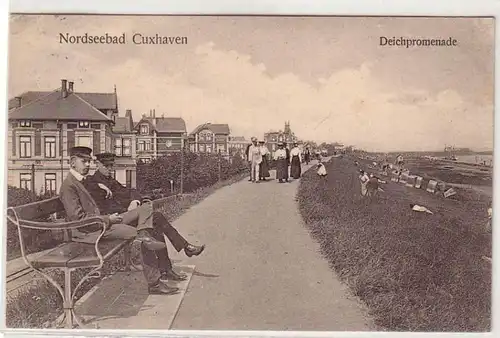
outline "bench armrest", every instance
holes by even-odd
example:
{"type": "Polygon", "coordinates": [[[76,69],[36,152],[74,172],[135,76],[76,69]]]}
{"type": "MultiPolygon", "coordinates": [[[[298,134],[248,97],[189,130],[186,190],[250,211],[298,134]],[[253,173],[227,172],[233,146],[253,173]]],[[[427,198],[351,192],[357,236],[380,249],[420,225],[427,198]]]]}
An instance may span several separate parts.
{"type": "Polygon", "coordinates": [[[21,218],[13,212],[12,213],[13,209],[9,208],[7,210],[7,217],[9,221],[22,228],[26,228],[42,230],[65,230],[76,229],[84,227],[91,225],[101,225],[104,227],[106,223],[105,219],[101,216],[94,216],[90,217],[80,220],[68,222],[55,223],[53,222],[43,222],[27,220],[21,218]]]}

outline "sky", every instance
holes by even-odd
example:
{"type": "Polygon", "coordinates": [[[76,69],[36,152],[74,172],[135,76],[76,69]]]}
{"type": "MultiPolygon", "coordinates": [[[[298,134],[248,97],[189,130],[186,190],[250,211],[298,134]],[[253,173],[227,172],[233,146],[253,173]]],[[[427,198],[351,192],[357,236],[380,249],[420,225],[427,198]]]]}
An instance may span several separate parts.
{"type": "Polygon", "coordinates": [[[97,16],[26,15],[10,17],[9,52],[9,98],[30,90],[53,90],[58,88],[62,79],[75,82],[75,91],[96,92],[112,92],[116,84],[121,115],[131,108],[135,121],[154,108],[157,116],[182,117],[186,121],[188,132],[205,122],[230,124],[231,135],[262,138],[266,131],[283,129],[285,121],[290,121],[291,128],[299,138],[321,142],[340,142],[370,151],[427,150],[442,150],[446,144],[481,150],[493,150],[494,48],[494,19],[482,18],[311,17],[151,16],[97,16]],[[93,45],[59,44],[59,33],[76,35],[91,34],[126,34],[129,41],[134,34],[188,37],[186,45],[93,45]],[[380,36],[392,37],[457,39],[456,47],[427,47],[411,48],[380,46],[380,36]]]}

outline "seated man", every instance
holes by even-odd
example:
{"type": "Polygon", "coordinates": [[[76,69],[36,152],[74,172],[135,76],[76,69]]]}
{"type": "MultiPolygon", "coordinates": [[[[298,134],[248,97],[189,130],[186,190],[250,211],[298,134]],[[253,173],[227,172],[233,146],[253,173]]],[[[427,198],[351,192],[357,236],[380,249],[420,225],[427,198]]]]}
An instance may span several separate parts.
{"type": "MultiPolygon", "coordinates": [[[[141,198],[138,193],[134,191],[130,191],[116,180],[111,175],[115,161],[115,155],[111,153],[96,154],[97,171],[89,177],[85,185],[102,212],[106,214],[119,213],[125,213],[131,215],[135,214],[134,209],[140,210],[143,209],[150,215],[151,227],[146,228],[139,230],[139,235],[146,231],[146,237],[149,236],[159,241],[164,241],[163,234],[167,237],[177,251],[183,250],[188,257],[201,254],[205,246],[195,246],[187,242],[170,223],[162,213],[157,211],[153,211],[153,207],[151,203],[147,203],[141,206],[141,198]]],[[[173,270],[166,247],[156,251],[158,258],[166,262],[166,270],[162,272],[162,278],[179,281],[188,278],[183,274],[178,274],[173,270]]],[[[127,224],[135,226],[137,222],[138,219],[127,224]]]]}
{"type": "MultiPolygon", "coordinates": [[[[65,208],[67,220],[72,221],[80,220],[93,216],[102,216],[104,219],[106,223],[106,230],[103,239],[121,238],[119,239],[130,239],[136,237],[138,231],[129,224],[135,221],[138,225],[138,229],[148,228],[148,214],[145,211],[135,212],[135,215],[114,213],[103,216],[98,206],[84,185],[86,180],[86,176],[89,172],[92,149],[85,147],[75,147],[70,149],[70,171],[62,184],[60,191],[60,198],[65,208]]],[[[151,237],[146,234],[141,235],[141,256],[144,269],[144,274],[148,283],[148,289],[151,294],[172,294],[177,292],[179,288],[174,288],[167,285],[166,281],[162,280],[160,272],[158,259],[152,250],[157,250],[165,247],[165,244],[151,237]]],[[[87,234],[86,238],[81,240],[94,242],[102,231],[97,227],[89,226],[84,229],[79,229],[87,234]]]]}

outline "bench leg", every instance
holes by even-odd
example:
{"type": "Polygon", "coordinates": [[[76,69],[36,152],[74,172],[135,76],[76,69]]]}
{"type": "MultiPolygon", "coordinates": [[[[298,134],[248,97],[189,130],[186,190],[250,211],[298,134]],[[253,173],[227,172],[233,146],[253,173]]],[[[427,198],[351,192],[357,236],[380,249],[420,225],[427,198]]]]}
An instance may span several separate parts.
{"type": "Polygon", "coordinates": [[[65,281],[64,296],[63,303],[64,309],[64,313],[66,320],[66,328],[71,329],[73,328],[73,299],[71,289],[71,269],[67,268],[66,267],[64,271],[65,275],[65,281]]]}

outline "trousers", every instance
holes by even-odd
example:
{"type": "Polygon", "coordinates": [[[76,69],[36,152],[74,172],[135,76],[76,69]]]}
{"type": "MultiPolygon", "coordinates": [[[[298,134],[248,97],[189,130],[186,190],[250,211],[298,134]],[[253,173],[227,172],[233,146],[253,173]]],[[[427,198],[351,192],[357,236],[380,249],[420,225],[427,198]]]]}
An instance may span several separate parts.
{"type": "Polygon", "coordinates": [[[251,164],[251,177],[252,181],[258,181],[260,176],[259,174],[260,168],[260,163],[257,163],[252,161],[251,164]]]}
{"type": "MultiPolygon", "coordinates": [[[[136,208],[121,214],[122,218],[122,222],[111,226],[103,235],[103,239],[130,239],[135,237],[138,231],[144,230],[148,232],[150,236],[159,241],[164,241],[164,235],[168,238],[177,252],[185,248],[188,243],[171,224],[165,216],[160,212],[154,211],[152,203],[146,203],[136,208]]],[[[172,268],[167,248],[155,251],[147,249],[141,242],[141,263],[143,266],[143,271],[148,285],[155,285],[158,281],[162,273],[172,268]]],[[[88,234],[73,232],[73,240],[77,242],[94,243],[102,231],[97,231],[88,234]]]]}

